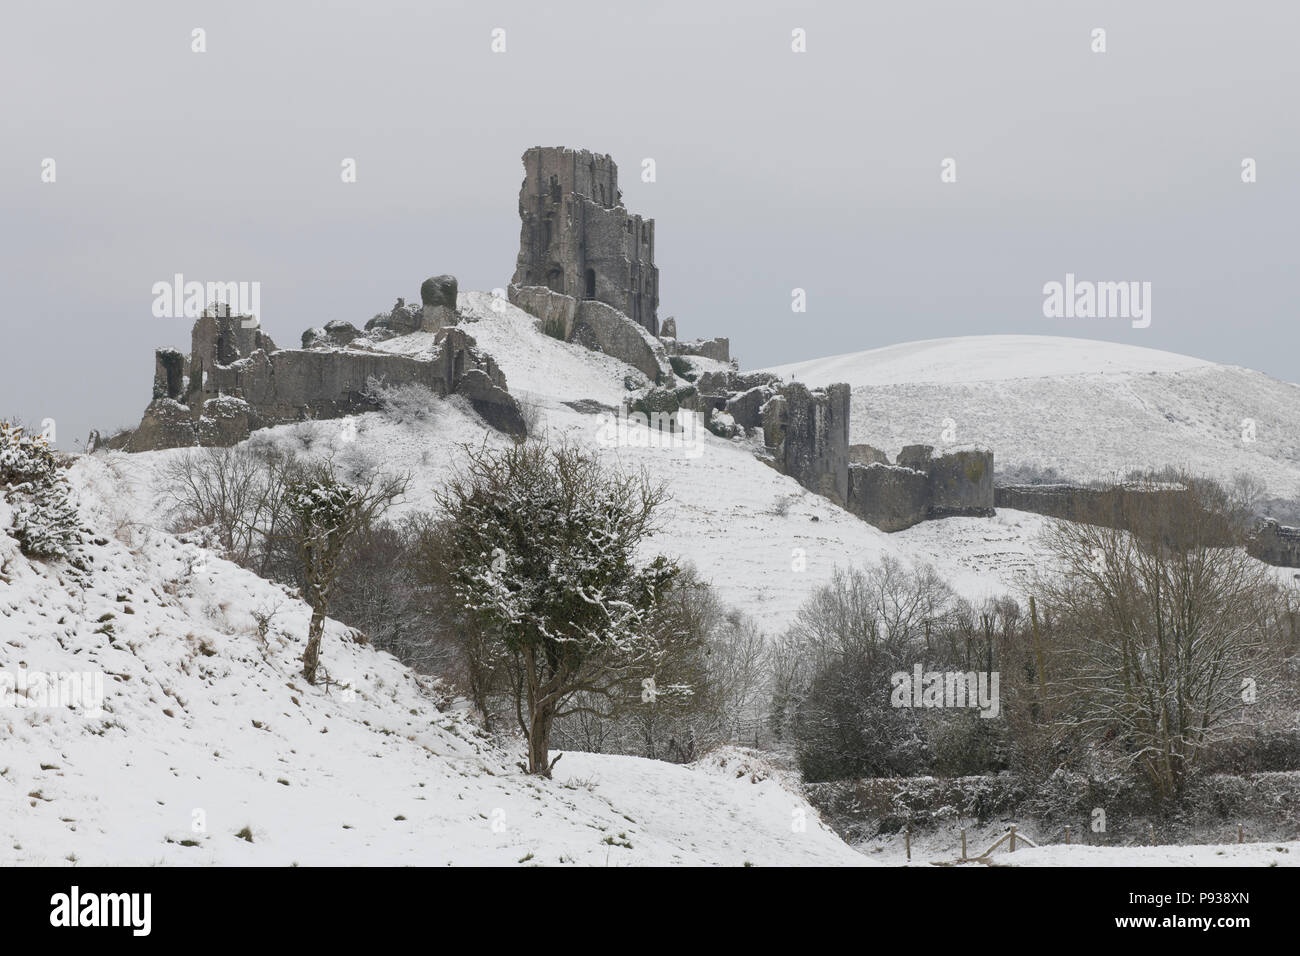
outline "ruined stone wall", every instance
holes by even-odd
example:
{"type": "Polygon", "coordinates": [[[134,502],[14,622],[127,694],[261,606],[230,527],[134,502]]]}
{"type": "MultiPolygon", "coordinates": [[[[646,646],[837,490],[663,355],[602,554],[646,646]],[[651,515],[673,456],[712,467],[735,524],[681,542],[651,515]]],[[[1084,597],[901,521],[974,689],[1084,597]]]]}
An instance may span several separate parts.
{"type": "Polygon", "coordinates": [[[850,464],[870,465],[875,463],[890,464],[888,457],[883,451],[868,444],[852,444],[850,448],[850,464]]]}
{"type": "Polygon", "coordinates": [[[579,299],[596,299],[620,311],[654,335],[658,333],[658,271],[653,262],[654,223],[624,209],[617,183],[617,167],[612,158],[585,151],[556,147],[535,147],[524,153],[525,178],[521,186],[519,205],[521,220],[520,249],[512,285],[520,287],[538,286],[579,299]]]}
{"type": "Polygon", "coordinates": [[[541,320],[543,329],[549,334],[565,341],[571,341],[577,309],[577,299],[541,286],[530,286],[520,287],[511,285],[508,290],[508,301],[541,320]]]}
{"type": "Polygon", "coordinates": [[[579,299],[541,287],[520,287],[512,285],[507,289],[510,301],[539,319],[542,329],[555,337],[580,344],[589,349],[609,355],[634,367],[652,384],[667,384],[673,375],[664,344],[643,327],[631,321],[626,314],[604,302],[591,299],[579,299]]]}
{"type": "MultiPolygon", "coordinates": [[[[231,315],[228,309],[223,313],[218,310],[207,310],[192,326],[187,395],[205,391],[205,376],[218,366],[231,364],[258,352],[276,352],[275,343],[257,326],[245,327],[246,316],[231,315]]],[[[216,394],[215,390],[208,390],[206,394],[216,394]]]]}
{"type": "Polygon", "coordinates": [[[769,372],[745,374],[730,370],[702,373],[697,380],[700,404],[710,425],[716,412],[726,411],[728,432],[713,427],[709,429],[726,437],[760,427],[770,463],[808,489],[824,496],[884,531],[898,531],[925,520],[959,516],[986,517],[994,515],[993,454],[988,449],[958,449],[935,457],[932,445],[906,445],[892,464],[883,452],[868,445],[849,445],[850,387],[842,382],[823,389],[811,389],[799,382],[783,383],[769,372]]]}
{"type": "Polygon", "coordinates": [[[267,424],[289,423],[309,418],[334,418],[374,408],[363,396],[368,381],[373,378],[391,385],[420,385],[439,395],[448,394],[442,373],[435,363],[399,355],[345,351],[282,350],[271,355],[261,352],[228,366],[218,366],[210,373],[207,393],[214,392],[243,399],[255,408],[260,419],[267,424]]]}
{"type": "Polygon", "coordinates": [[[867,445],[854,445],[851,450],[849,510],[881,530],[892,532],[902,530],[922,521],[954,517],[988,517],[994,515],[993,458],[991,450],[961,449],[934,457],[932,445],[908,445],[900,452],[896,464],[890,465],[883,453],[867,445]]]}
{"type": "Polygon", "coordinates": [[[620,204],[616,164],[610,156],[593,153],[587,150],[558,147],[532,147],[525,152],[522,159],[525,169],[525,191],[521,191],[521,204],[526,194],[531,201],[545,193],[546,200],[559,201],[571,194],[588,197],[611,208],[620,204]]]}
{"type": "MultiPolygon", "coordinates": [[[[732,418],[735,424],[745,429],[761,427],[763,409],[773,392],[770,386],[759,385],[742,392],[735,393],[725,399],[724,409],[732,418]]],[[[717,407],[710,401],[711,407],[717,407]]]]}
{"type": "Polygon", "coordinates": [[[673,375],[663,345],[642,327],[629,321],[625,314],[603,302],[584,300],[578,301],[571,339],[591,349],[619,358],[638,369],[651,383],[668,382],[673,375]]]}
{"type": "Polygon", "coordinates": [[[1284,527],[1274,520],[1268,519],[1263,522],[1248,546],[1248,553],[1266,563],[1276,566],[1294,568],[1300,568],[1300,528],[1284,527]]]}
{"type": "Polygon", "coordinates": [[[229,446],[245,439],[256,429],[311,419],[333,419],[374,409],[375,401],[367,394],[371,380],[390,386],[418,385],[439,396],[461,394],[489,425],[518,439],[527,435],[523,415],[497,365],[460,326],[460,317],[454,307],[458,288],[454,277],[443,275],[426,280],[421,290],[423,306],[417,311],[400,300],[389,315],[372,320],[363,334],[349,323],[336,321],[303,333],[303,349],[281,350],[257,327],[244,328],[241,316],[205,314],[194,323],[190,356],[166,349],[157,350],[152,400],[135,430],[115,437],[103,446],[138,451],[199,445],[229,446]],[[431,356],[415,357],[373,350],[376,341],[422,329],[436,332],[431,356]]]}
{"type": "Polygon", "coordinates": [[[932,459],[928,473],[930,500],[927,516],[932,519],[953,516],[968,516],[989,517],[995,513],[995,497],[993,483],[993,458],[991,450],[955,450],[932,459]]]}
{"type": "MultiPolygon", "coordinates": [[[[1226,516],[1217,512],[1196,514],[1191,510],[1202,507],[1193,493],[1178,487],[1149,488],[1140,486],[1085,487],[1058,484],[1001,486],[994,489],[997,507],[1028,511],[1060,519],[1129,531],[1138,529],[1145,535],[1158,535],[1172,547],[1180,547],[1179,542],[1189,541],[1227,547],[1241,545],[1242,534],[1226,516]]],[[[1270,550],[1266,534],[1262,541],[1258,538],[1247,542],[1247,550],[1261,560],[1277,563],[1262,555],[1270,550]]]]}
{"type": "Polygon", "coordinates": [[[1094,487],[1055,484],[1051,485],[1006,485],[996,487],[994,493],[996,507],[1027,511],[1061,519],[1123,529],[1130,523],[1124,517],[1126,509],[1146,507],[1138,503],[1144,498],[1165,498],[1165,507],[1177,508],[1179,499],[1185,497],[1185,492],[1177,489],[1148,490],[1136,488],[1094,487]]]}
{"type": "Polygon", "coordinates": [[[927,519],[930,501],[929,477],[923,472],[900,466],[874,462],[870,464],[854,463],[849,465],[849,491],[847,509],[861,519],[886,532],[900,531],[927,519]]]}
{"type": "MultiPolygon", "coordinates": [[[[1084,520],[1084,514],[1095,520],[1100,516],[1103,492],[1099,489],[1059,484],[1051,485],[998,485],[994,492],[996,507],[1031,512],[1057,518],[1074,521],[1084,520]]],[[[1114,518],[1104,523],[1114,527],[1114,518]]]]}
{"type": "Polygon", "coordinates": [[[783,471],[805,487],[843,506],[848,498],[848,463],[849,385],[841,383],[823,389],[811,390],[800,383],[791,383],[784,388],[782,408],[776,413],[783,415],[784,421],[778,426],[781,432],[780,459],[783,471]]]}
{"type": "MultiPolygon", "coordinates": [[[[1051,517],[1127,530],[1132,521],[1126,515],[1150,515],[1149,520],[1175,520],[1188,505],[1185,501],[1187,493],[1177,489],[1101,488],[1057,484],[1053,485],[1007,485],[995,487],[996,507],[1033,512],[1051,517]]],[[[1246,545],[1247,552],[1258,560],[1271,565],[1283,567],[1300,567],[1300,529],[1286,527],[1270,519],[1264,519],[1246,545]]],[[[1224,545],[1230,543],[1225,528],[1224,545]]],[[[1207,534],[1203,526],[1198,533],[1207,534]]]]}
{"type": "Polygon", "coordinates": [[[716,337],[711,339],[701,339],[690,341],[684,341],[673,339],[664,340],[670,355],[687,357],[692,356],[698,356],[724,363],[730,362],[729,337],[716,337]]]}

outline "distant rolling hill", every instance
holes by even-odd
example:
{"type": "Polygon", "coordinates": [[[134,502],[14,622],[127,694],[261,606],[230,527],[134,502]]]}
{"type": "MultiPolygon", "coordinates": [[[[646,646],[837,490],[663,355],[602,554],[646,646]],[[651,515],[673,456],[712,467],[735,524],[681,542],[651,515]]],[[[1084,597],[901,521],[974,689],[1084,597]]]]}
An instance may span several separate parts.
{"type": "Polygon", "coordinates": [[[1051,336],[993,335],[930,340],[773,367],[771,372],[815,386],[847,381],[852,387],[851,441],[872,444],[894,455],[904,444],[979,444],[993,448],[997,471],[1052,468],[1066,480],[1108,479],[1132,470],[1171,465],[1225,481],[1243,472],[1258,478],[1275,498],[1300,497],[1300,387],[1254,371],[1135,346],[1051,336]],[[1250,421],[1255,441],[1242,440],[1250,421]]]}

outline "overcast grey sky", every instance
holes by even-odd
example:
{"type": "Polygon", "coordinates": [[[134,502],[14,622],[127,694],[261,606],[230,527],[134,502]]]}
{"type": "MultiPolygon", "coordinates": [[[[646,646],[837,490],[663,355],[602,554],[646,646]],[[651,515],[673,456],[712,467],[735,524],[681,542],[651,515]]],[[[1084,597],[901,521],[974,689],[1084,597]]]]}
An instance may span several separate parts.
{"type": "Polygon", "coordinates": [[[0,416],[57,420],[59,445],[68,449],[90,429],[136,423],[149,397],[155,346],[188,347],[189,320],[153,318],[151,286],[180,272],[190,279],[260,281],[264,326],[281,346],[296,346],[303,328],[342,318],[360,324],[435,273],[453,272],[465,290],[505,286],[515,266],[522,151],[533,145],[575,145],[614,155],[628,208],[656,220],[662,318],[674,314],[683,337],[726,335],[746,368],[938,336],[1030,332],[1110,339],[1248,366],[1294,382],[1300,345],[1295,270],[1300,205],[1300,4],[1290,1],[780,3],[767,0],[616,2],[91,2],[7,2],[0,40],[0,195],[4,306],[0,316],[0,416]],[[1042,285],[1070,272],[1083,279],[1151,281],[1152,325],[1138,330],[1122,319],[1044,319],[1042,285]],[[807,290],[807,314],[790,314],[792,288],[807,290]],[[357,159],[358,182],[341,183],[342,158],[357,159]],[[1258,161],[1258,183],[1241,183],[1244,157],[1258,161]],[[939,182],[944,158],[957,160],[957,183],[939,182]],[[642,158],[656,159],[657,182],[640,182],[642,158]],[[206,30],[207,53],[190,52],[193,28],[206,30]],[[793,28],[807,30],[807,53],[791,52],[793,28]],[[56,159],[57,182],[40,182],[44,158],[56,159]],[[1093,28],[1106,29],[1106,53],[1091,52],[1093,28]],[[506,29],[506,53],[489,49],[495,27],[506,29]]]}

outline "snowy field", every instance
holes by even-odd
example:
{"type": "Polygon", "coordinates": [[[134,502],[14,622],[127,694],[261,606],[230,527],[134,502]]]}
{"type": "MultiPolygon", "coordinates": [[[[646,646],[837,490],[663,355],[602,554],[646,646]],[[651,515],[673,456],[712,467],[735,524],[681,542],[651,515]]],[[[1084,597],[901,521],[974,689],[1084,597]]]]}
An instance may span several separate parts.
{"type": "Polygon", "coordinates": [[[760,759],[727,750],[689,767],[635,758],[565,753],[551,782],[526,777],[513,765],[520,755],[498,749],[429,682],[330,621],[322,657],[332,685],[308,687],[298,674],[309,610],[273,584],[160,533],[137,530],[131,547],[112,539],[90,548],[96,570],[89,581],[25,560],[9,536],[0,536],[0,665],[9,670],[106,673],[102,713],[96,716],[67,709],[7,709],[0,724],[0,865],[578,864],[858,865],[868,862],[818,822],[816,811],[760,759]],[[251,612],[279,606],[264,643],[251,612]]]}
{"type": "Polygon", "coordinates": [[[1022,840],[1011,853],[1006,841],[983,860],[976,861],[1006,835],[1011,821],[985,824],[967,823],[967,862],[961,862],[961,825],[949,825],[912,835],[910,861],[903,834],[880,836],[854,845],[871,862],[891,866],[1005,866],[1162,867],[1173,866],[1206,867],[1233,866],[1300,867],[1300,841],[1235,843],[1235,839],[1219,844],[1135,846],[1082,846],[1076,830],[1072,844],[1048,843],[1032,826],[1018,825],[1019,834],[1040,845],[1035,848],[1022,840]]]}
{"type": "MultiPolygon", "coordinates": [[[[581,864],[850,865],[905,862],[891,843],[850,848],[823,824],[792,782],[755,755],[727,749],[687,767],[627,757],[565,753],[552,782],[528,778],[514,766],[520,755],[489,741],[439,687],[329,621],[322,653],[330,684],[310,688],[298,676],[309,611],[286,591],[169,534],[159,471],[178,451],[82,457],[69,472],[87,521],[96,531],[90,575],[25,560],[9,536],[0,536],[0,669],[105,672],[104,713],[15,709],[0,713],[0,864],[581,864]],[[273,610],[271,625],[260,635],[253,612],[273,610]]],[[[569,403],[619,404],[629,366],[539,333],[531,316],[481,293],[461,294],[467,330],[496,360],[540,432],[597,449],[609,460],[667,483],[671,495],[653,548],[695,563],[725,601],[753,615],[768,633],[780,631],[834,568],[891,557],[930,564],[970,598],[1021,590],[1045,561],[1039,541],[1045,518],[1007,510],[990,519],[949,519],[889,536],[852,517],[756,459],[752,443],[700,433],[689,450],[610,443],[602,416],[569,403]]],[[[1015,342],[988,342],[989,380],[938,382],[970,346],[909,345],[887,360],[827,359],[827,374],[838,380],[860,373],[855,392],[855,438],[891,448],[924,438],[937,406],[911,389],[1000,388],[1020,402],[1060,402],[1062,383],[1114,392],[1115,416],[1140,393],[1174,403],[1178,387],[1221,403],[1233,381],[1258,400],[1261,462],[1280,488],[1297,467],[1295,422],[1287,445],[1276,437],[1289,387],[1251,373],[1140,350],[1098,349],[1102,371],[1080,371],[1065,346],[1045,345],[1034,366],[1056,377],[1020,379],[1007,374],[1026,354],[1015,342]],[[893,430],[888,441],[870,430],[885,420],[893,430]]],[[[427,508],[468,447],[505,441],[454,398],[341,421],[310,422],[259,431],[251,438],[347,466],[377,463],[414,477],[403,509],[427,508]]],[[[1015,864],[1188,863],[1295,863],[1300,847],[1286,853],[1267,847],[1097,849],[1053,847],[1016,852],[1015,864]]],[[[1081,409],[1068,409],[1054,441],[1044,413],[1014,449],[1021,456],[1082,453],[1102,438],[1084,427],[1081,409]]],[[[1213,428],[1184,422],[1157,427],[1140,418],[1154,448],[1195,433],[1209,455],[1213,428]]],[[[985,432],[958,437],[991,444],[1003,461],[1003,433],[1022,426],[990,404],[985,432]]],[[[383,347],[418,354],[432,346],[432,335],[392,339],[383,347]]],[[[982,421],[974,403],[955,416],[963,429],[982,421]]],[[[949,850],[937,844],[914,855],[914,863],[939,858],[949,850]]],[[[1224,423],[1240,412],[1224,404],[1214,421],[1224,423]]]]}

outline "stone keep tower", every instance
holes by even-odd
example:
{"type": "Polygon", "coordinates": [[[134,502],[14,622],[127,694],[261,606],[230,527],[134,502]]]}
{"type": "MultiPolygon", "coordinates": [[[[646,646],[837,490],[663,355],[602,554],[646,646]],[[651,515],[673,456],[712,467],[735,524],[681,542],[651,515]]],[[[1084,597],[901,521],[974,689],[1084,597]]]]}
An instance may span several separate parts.
{"type": "Polygon", "coordinates": [[[622,204],[617,179],[617,167],[610,156],[560,147],[533,147],[522,156],[526,174],[520,190],[519,208],[522,221],[520,248],[513,286],[541,286],[578,299],[594,299],[614,307],[653,334],[658,335],[658,271],[653,262],[654,222],[628,213],[622,204]]]}

